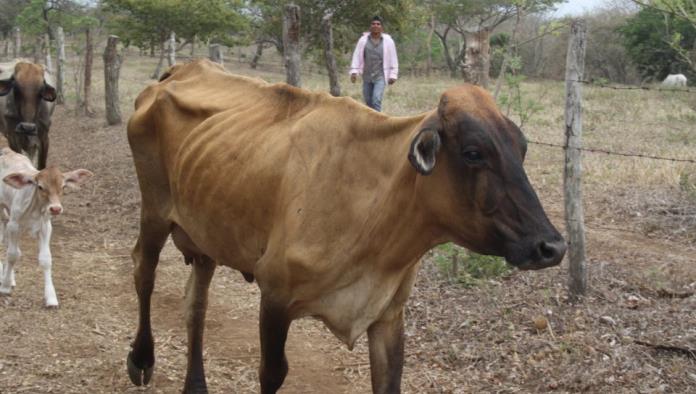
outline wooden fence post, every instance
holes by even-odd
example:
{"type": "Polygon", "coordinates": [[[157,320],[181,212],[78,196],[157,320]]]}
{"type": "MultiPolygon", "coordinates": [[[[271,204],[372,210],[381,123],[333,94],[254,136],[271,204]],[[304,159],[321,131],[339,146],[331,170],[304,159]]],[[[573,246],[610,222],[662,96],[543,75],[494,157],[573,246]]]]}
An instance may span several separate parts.
{"type": "Polygon", "coordinates": [[[211,44],[209,47],[209,57],[211,61],[224,65],[223,55],[221,45],[219,44],[211,44]]]}
{"type": "Polygon", "coordinates": [[[176,51],[176,36],[175,32],[172,31],[170,35],[168,49],[168,63],[170,67],[174,65],[176,61],[175,55],[176,51]]]}
{"type": "Polygon", "coordinates": [[[339,81],[339,74],[336,59],[333,50],[333,39],[331,19],[333,15],[328,13],[323,16],[321,26],[322,34],[322,38],[324,42],[324,50],[327,70],[328,72],[330,84],[330,92],[332,95],[337,97],[341,95],[341,89],[339,81]]]}
{"type": "Polygon", "coordinates": [[[93,56],[93,45],[92,28],[87,26],[85,33],[86,45],[85,49],[84,72],[84,81],[83,86],[84,92],[83,96],[82,109],[86,115],[92,115],[92,110],[90,105],[91,91],[93,56]]]}
{"type": "Polygon", "coordinates": [[[283,24],[283,34],[284,56],[286,72],[286,83],[297,87],[301,86],[300,70],[301,66],[300,45],[300,7],[293,4],[287,4],[285,10],[283,24]]]}
{"type": "Polygon", "coordinates": [[[63,104],[65,100],[64,92],[65,70],[65,40],[63,28],[59,26],[57,27],[55,32],[56,40],[57,64],[56,80],[57,102],[59,104],[63,104]]]}
{"type": "Polygon", "coordinates": [[[119,95],[118,86],[120,70],[122,59],[117,47],[119,39],[116,35],[109,35],[103,56],[105,81],[105,99],[106,117],[108,125],[115,125],[122,123],[119,101],[119,95]]]}
{"type": "Polygon", "coordinates": [[[569,246],[569,293],[571,301],[577,301],[587,292],[587,275],[585,253],[584,217],[583,212],[581,182],[582,168],[581,164],[582,130],[581,85],[584,75],[587,24],[582,20],[574,20],[571,26],[571,32],[567,54],[566,73],[565,143],[566,149],[564,175],[565,215],[569,246]]]}
{"type": "Polygon", "coordinates": [[[15,59],[21,56],[21,32],[19,27],[15,27],[14,31],[14,35],[15,43],[13,50],[13,58],[15,59]]]}

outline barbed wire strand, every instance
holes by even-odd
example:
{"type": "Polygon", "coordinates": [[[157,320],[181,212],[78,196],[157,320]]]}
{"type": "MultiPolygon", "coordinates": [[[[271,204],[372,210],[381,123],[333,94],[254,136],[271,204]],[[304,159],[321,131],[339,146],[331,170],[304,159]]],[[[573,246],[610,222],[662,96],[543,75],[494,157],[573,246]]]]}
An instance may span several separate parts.
{"type": "Polygon", "coordinates": [[[538,141],[528,139],[527,142],[532,144],[550,147],[560,148],[564,150],[569,149],[576,149],[587,152],[626,157],[631,157],[656,160],[696,164],[696,159],[692,159],[672,158],[660,156],[644,154],[609,151],[605,149],[595,148],[571,147],[564,145],[538,141]]]}
{"type": "Polygon", "coordinates": [[[656,87],[649,86],[645,85],[635,86],[624,86],[610,85],[591,81],[583,80],[570,80],[570,82],[575,82],[588,85],[592,87],[609,89],[616,90],[631,90],[654,91],[667,92],[674,93],[678,92],[689,93],[696,93],[696,89],[691,89],[656,87]]]}

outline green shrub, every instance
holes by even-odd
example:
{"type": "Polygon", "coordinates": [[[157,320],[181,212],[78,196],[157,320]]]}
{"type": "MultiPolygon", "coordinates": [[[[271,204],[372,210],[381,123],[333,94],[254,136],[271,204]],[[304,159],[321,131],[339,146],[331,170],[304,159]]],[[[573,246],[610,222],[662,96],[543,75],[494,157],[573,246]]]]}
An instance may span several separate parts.
{"type": "Polygon", "coordinates": [[[482,281],[503,276],[513,270],[502,257],[486,255],[482,255],[468,251],[451,243],[447,243],[437,247],[435,251],[435,262],[439,269],[449,281],[463,285],[466,287],[476,286],[482,281]],[[453,265],[454,260],[456,260],[456,269],[453,265]]]}

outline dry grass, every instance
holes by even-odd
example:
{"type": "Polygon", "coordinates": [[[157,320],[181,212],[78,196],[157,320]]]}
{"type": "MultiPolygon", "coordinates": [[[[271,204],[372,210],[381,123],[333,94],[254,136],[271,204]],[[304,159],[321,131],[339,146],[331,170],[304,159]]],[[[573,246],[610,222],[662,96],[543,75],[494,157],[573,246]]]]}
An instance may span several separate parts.
{"type": "MultiPolygon", "coordinates": [[[[586,154],[584,183],[591,290],[584,304],[570,305],[565,296],[566,266],[533,273],[521,272],[468,289],[447,284],[428,255],[407,308],[407,339],[403,391],[408,393],[535,392],[615,392],[619,393],[690,392],[696,385],[696,362],[691,356],[641,345],[635,341],[696,349],[696,295],[696,267],[694,211],[696,201],[684,185],[684,174],[696,174],[693,165],[586,154]],[[532,320],[546,318],[549,327],[538,332],[532,320]]],[[[139,196],[123,126],[104,127],[100,93],[103,88],[100,72],[95,72],[93,107],[99,110],[93,119],[78,115],[68,106],[56,110],[49,161],[67,168],[86,167],[97,174],[93,182],[65,199],[66,213],[56,220],[53,244],[55,282],[62,308],[50,312],[41,307],[41,273],[36,266],[35,243],[27,238],[14,295],[0,300],[0,393],[173,392],[180,390],[185,372],[185,332],[182,306],[183,288],[188,270],[171,244],[164,249],[152,305],[158,359],[153,383],[146,389],[133,388],[125,374],[125,357],[136,326],[136,305],[129,254],[137,232],[139,196]]],[[[585,91],[585,144],[615,150],[694,158],[693,100],[672,93],[607,91],[589,87],[585,91]]],[[[238,273],[221,268],[213,280],[206,339],[206,367],[211,393],[258,393],[256,370],[259,357],[257,331],[258,289],[244,282],[238,273]]],[[[364,393],[370,390],[369,367],[365,338],[350,353],[317,321],[303,320],[293,323],[287,348],[291,369],[283,393],[364,393]]],[[[562,150],[531,144],[526,167],[553,222],[562,229],[562,150]]],[[[523,85],[525,96],[538,99],[545,108],[524,127],[530,139],[563,143],[563,84],[543,81],[523,85]]],[[[415,80],[404,78],[386,92],[385,111],[398,116],[433,109],[441,92],[458,81],[446,79],[415,80]]],[[[123,116],[131,114],[133,99],[148,81],[156,60],[128,54],[123,68],[121,86],[123,116]]],[[[253,72],[245,65],[231,62],[227,69],[276,82],[284,79],[275,63],[253,72]]],[[[325,90],[325,77],[306,74],[303,79],[309,88],[325,90]]],[[[341,80],[347,95],[360,99],[359,86],[341,80]]]]}

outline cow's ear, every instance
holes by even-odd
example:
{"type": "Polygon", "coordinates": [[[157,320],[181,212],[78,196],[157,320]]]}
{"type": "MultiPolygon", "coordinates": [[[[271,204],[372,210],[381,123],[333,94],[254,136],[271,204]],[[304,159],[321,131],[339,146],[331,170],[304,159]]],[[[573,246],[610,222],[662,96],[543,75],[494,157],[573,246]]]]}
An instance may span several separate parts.
{"type": "Polygon", "coordinates": [[[19,189],[23,188],[27,186],[35,184],[35,181],[33,176],[29,174],[23,173],[11,173],[3,178],[3,181],[8,185],[14,188],[19,189]]]}
{"type": "Polygon", "coordinates": [[[436,161],[436,157],[441,145],[440,137],[437,129],[429,128],[422,128],[412,141],[411,144],[408,157],[410,162],[417,171],[423,175],[428,175],[433,171],[436,161]]]}
{"type": "Polygon", "coordinates": [[[88,180],[94,175],[92,172],[85,169],[80,169],[68,172],[63,174],[65,186],[72,188],[76,188],[88,180]]]}
{"type": "Polygon", "coordinates": [[[14,85],[14,80],[11,78],[12,79],[0,80],[0,96],[4,96],[10,93],[14,85]]]}
{"type": "Polygon", "coordinates": [[[52,102],[56,100],[57,94],[56,89],[52,86],[46,83],[45,83],[40,93],[42,99],[49,102],[52,102]]]}

